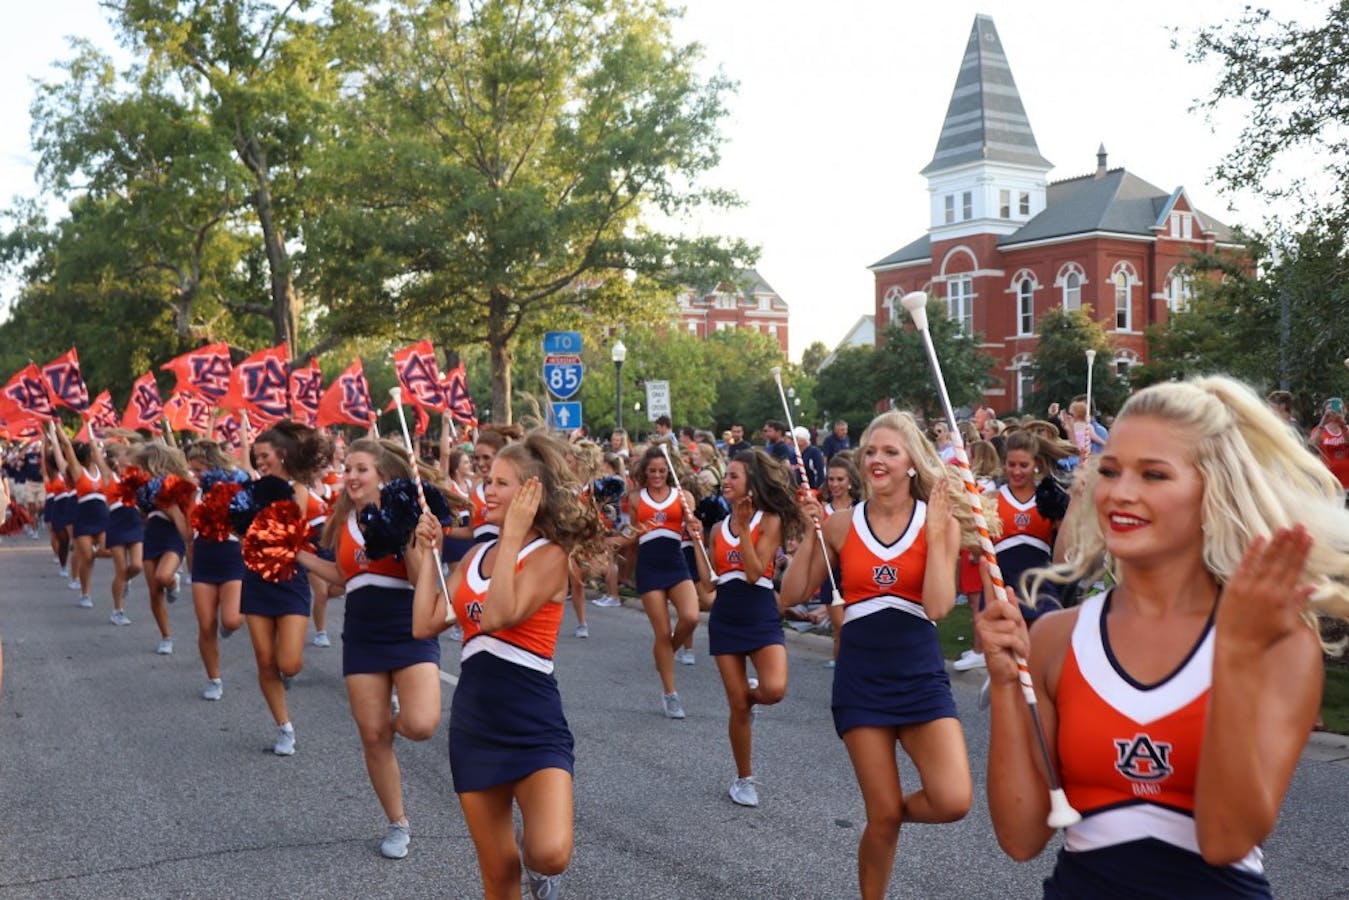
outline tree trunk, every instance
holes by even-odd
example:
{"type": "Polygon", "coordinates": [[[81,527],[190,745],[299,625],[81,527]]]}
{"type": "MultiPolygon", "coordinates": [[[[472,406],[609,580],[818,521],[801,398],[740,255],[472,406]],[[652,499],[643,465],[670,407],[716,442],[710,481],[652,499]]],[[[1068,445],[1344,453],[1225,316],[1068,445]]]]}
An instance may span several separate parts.
{"type": "Polygon", "coordinates": [[[269,267],[274,343],[285,342],[294,352],[298,346],[298,325],[299,303],[294,284],[293,275],[283,237],[278,231],[273,215],[270,187],[269,167],[264,153],[255,139],[250,138],[236,147],[241,159],[254,176],[256,186],[252,196],[252,204],[258,217],[269,267]]]}
{"type": "Polygon", "coordinates": [[[488,329],[488,336],[492,381],[492,423],[512,424],[511,383],[511,371],[512,355],[503,326],[506,298],[493,291],[490,303],[491,310],[488,329]]]}

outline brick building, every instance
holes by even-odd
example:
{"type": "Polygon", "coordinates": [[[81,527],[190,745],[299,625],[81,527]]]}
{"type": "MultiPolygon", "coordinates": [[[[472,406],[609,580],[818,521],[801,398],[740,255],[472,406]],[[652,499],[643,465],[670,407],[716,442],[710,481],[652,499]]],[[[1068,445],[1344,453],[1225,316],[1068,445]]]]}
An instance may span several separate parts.
{"type": "Polygon", "coordinates": [[[1050,307],[1088,308],[1110,334],[1117,371],[1124,372],[1146,358],[1145,329],[1184,305],[1189,295],[1187,264],[1196,253],[1244,252],[1228,227],[1194,207],[1182,186],[1167,192],[1124,170],[1108,168],[1105,147],[1099,148],[1094,172],[1050,183],[1047,176],[1053,166],[1040,153],[991,17],[980,15],[975,19],[933,158],[924,169],[930,196],[929,231],[869,267],[875,278],[875,327],[878,334],[905,311],[896,302],[907,292],[921,289],[946,300],[948,314],[961,321],[965,333],[982,335],[981,348],[997,361],[985,399],[1001,413],[1021,407],[1031,385],[1026,367],[1037,344],[1036,323],[1050,307]]]}
{"type": "Polygon", "coordinates": [[[776,339],[784,354],[788,352],[788,306],[778,293],[752,268],[739,273],[734,283],[721,283],[710,289],[687,289],[678,295],[678,327],[695,336],[705,337],[717,331],[738,329],[757,331],[776,339]]]}

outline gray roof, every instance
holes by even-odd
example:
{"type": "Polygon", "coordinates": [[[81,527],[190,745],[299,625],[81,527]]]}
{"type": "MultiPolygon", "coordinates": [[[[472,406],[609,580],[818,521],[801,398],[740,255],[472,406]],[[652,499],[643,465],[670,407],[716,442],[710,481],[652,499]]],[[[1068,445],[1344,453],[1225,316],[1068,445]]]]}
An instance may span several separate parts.
{"type": "Polygon", "coordinates": [[[992,18],[983,14],[976,16],[933,158],[921,173],[925,175],[972,162],[985,161],[1014,163],[1048,170],[1052,165],[1041,156],[992,18]]]}
{"type": "MultiPolygon", "coordinates": [[[[1122,169],[1112,169],[1099,176],[1089,175],[1053,183],[1048,186],[1046,208],[1011,235],[1001,237],[998,245],[1003,246],[1098,231],[1151,236],[1159,218],[1178,198],[1180,191],[1167,192],[1122,169]]],[[[1213,231],[1217,241],[1226,242],[1233,240],[1230,227],[1198,210],[1194,210],[1204,229],[1213,231]]]]}
{"type": "Polygon", "coordinates": [[[879,268],[907,262],[914,262],[930,258],[931,254],[931,241],[930,236],[926,234],[873,264],[868,268],[879,268]]]}

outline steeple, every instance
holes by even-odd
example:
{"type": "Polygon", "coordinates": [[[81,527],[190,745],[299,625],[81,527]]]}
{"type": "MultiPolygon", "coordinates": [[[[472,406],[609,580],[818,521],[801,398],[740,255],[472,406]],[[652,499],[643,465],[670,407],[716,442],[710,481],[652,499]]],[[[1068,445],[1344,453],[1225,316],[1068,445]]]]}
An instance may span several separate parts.
{"type": "Polygon", "coordinates": [[[1053,165],[1041,156],[992,18],[982,14],[976,16],[933,158],[921,172],[925,176],[975,162],[1004,163],[1048,171],[1053,165]]]}

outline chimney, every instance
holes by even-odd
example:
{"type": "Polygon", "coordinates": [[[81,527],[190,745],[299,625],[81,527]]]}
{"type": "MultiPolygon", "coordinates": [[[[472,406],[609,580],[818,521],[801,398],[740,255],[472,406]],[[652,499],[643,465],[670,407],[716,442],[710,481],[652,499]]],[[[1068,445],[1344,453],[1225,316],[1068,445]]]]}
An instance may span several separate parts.
{"type": "Polygon", "coordinates": [[[1098,146],[1097,159],[1097,168],[1094,177],[1098,179],[1104,177],[1107,173],[1107,154],[1103,142],[1098,146]]]}

